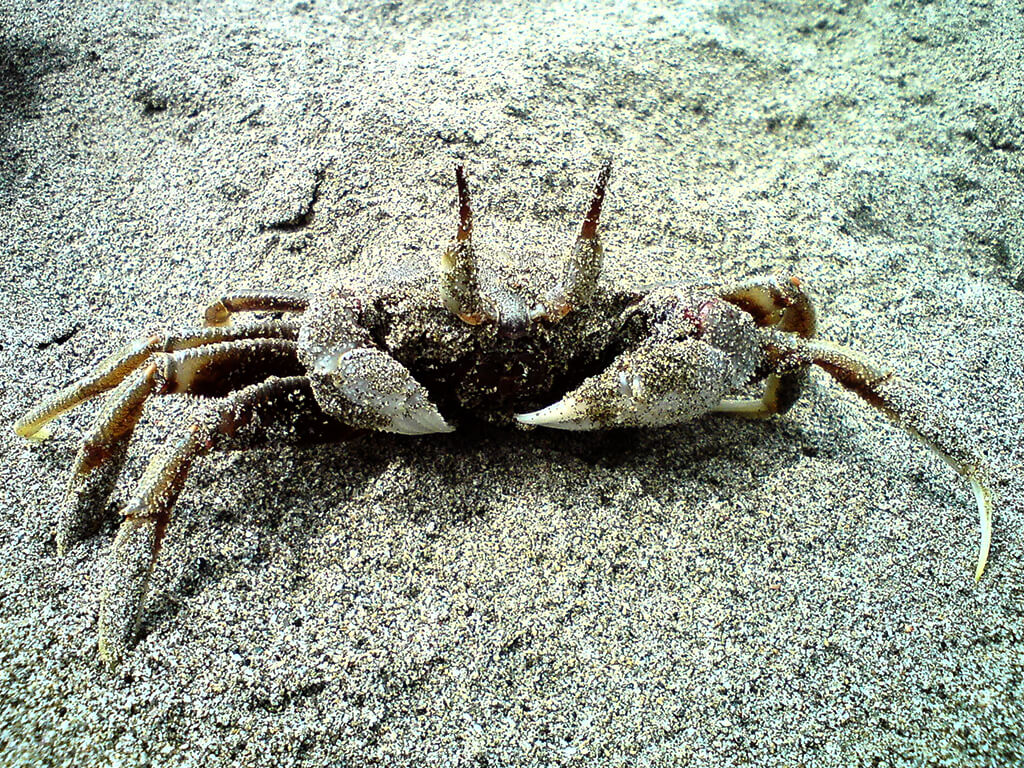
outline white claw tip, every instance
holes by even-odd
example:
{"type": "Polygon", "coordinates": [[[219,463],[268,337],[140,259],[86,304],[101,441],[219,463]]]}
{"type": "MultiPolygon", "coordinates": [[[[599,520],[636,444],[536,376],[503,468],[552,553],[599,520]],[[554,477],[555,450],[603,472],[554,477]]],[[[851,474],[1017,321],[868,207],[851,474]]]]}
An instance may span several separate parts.
{"type": "Polygon", "coordinates": [[[445,433],[454,432],[454,427],[450,426],[438,412],[432,408],[422,407],[410,410],[401,409],[390,415],[391,421],[386,430],[401,434],[414,435],[445,433]]]}
{"type": "Polygon", "coordinates": [[[533,412],[516,415],[516,419],[521,423],[529,425],[568,430],[586,430],[595,428],[597,424],[591,419],[586,416],[586,408],[578,401],[571,398],[564,398],[553,404],[533,412]]]}

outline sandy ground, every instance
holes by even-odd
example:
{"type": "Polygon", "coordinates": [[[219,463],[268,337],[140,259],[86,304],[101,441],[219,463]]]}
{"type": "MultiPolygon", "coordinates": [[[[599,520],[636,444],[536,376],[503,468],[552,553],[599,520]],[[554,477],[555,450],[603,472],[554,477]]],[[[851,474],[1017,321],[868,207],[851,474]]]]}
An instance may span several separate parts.
{"type": "MultiPolygon", "coordinates": [[[[1016,3],[723,2],[560,4],[398,2],[333,4],[322,0],[126,3],[7,0],[0,9],[0,414],[4,425],[126,341],[155,326],[190,327],[205,301],[227,286],[309,287],[334,269],[402,275],[425,271],[454,229],[453,163],[466,162],[474,189],[478,245],[486,257],[553,274],[570,241],[601,158],[616,161],[604,217],[608,282],[619,284],[800,274],[819,300],[822,335],[890,362],[952,408],[990,463],[999,504],[990,569],[978,585],[972,577],[978,530],[969,489],[946,466],[822,374],[789,415],[763,424],[716,417],[660,431],[572,435],[475,430],[432,439],[374,436],[336,447],[212,455],[195,468],[155,572],[141,639],[114,673],[98,662],[95,629],[99,584],[115,524],[60,559],[49,528],[77,442],[96,410],[94,403],[58,422],[53,439],[37,447],[0,430],[0,765],[464,766],[1013,765],[1024,759],[1022,492],[1024,177],[1023,18],[1016,3]]],[[[134,476],[190,408],[165,398],[147,412],[126,474],[134,476]]]]}

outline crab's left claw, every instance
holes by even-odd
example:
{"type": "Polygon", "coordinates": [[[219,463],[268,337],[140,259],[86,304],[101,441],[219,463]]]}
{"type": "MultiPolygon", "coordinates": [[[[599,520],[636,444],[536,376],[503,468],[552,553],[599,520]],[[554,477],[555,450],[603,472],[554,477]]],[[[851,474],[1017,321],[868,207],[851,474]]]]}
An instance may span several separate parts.
{"type": "Polygon", "coordinates": [[[701,340],[691,339],[651,342],[621,355],[604,371],[583,381],[581,385],[554,404],[536,411],[515,416],[518,421],[527,425],[570,430],[588,430],[608,427],[661,426],[690,420],[710,411],[722,398],[734,381],[734,363],[725,352],[701,340]]]}

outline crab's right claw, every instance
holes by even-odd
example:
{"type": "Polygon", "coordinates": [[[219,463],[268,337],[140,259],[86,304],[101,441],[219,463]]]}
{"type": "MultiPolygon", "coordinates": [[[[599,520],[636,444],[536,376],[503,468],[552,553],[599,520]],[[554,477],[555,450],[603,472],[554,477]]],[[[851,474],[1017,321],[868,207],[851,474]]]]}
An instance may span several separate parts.
{"type": "Polygon", "coordinates": [[[454,428],[448,424],[431,400],[427,391],[402,364],[379,349],[360,346],[327,352],[318,357],[310,373],[310,381],[316,398],[324,411],[353,427],[411,435],[452,432],[454,428]]]}
{"type": "Polygon", "coordinates": [[[696,339],[652,342],[621,355],[604,371],[583,381],[580,386],[555,403],[534,412],[516,415],[518,422],[528,425],[570,430],[588,430],[609,427],[656,427],[687,421],[708,412],[721,400],[732,377],[732,363],[722,351],[696,339]]]}

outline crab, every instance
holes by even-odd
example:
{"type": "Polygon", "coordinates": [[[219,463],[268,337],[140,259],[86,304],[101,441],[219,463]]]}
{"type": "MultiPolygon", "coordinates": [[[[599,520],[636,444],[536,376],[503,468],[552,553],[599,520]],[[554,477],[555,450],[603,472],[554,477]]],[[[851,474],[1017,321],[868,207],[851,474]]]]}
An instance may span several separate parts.
{"type": "Polygon", "coordinates": [[[804,285],[796,278],[711,287],[667,284],[643,289],[615,289],[598,284],[604,254],[597,228],[611,168],[608,162],[601,169],[581,227],[560,275],[540,291],[524,287],[525,280],[503,268],[479,269],[473,243],[473,219],[465,170],[457,166],[458,226],[453,241],[439,258],[437,275],[392,286],[372,277],[337,277],[309,295],[271,290],[239,291],[222,296],[205,310],[205,326],[195,331],[147,335],[108,357],[82,378],[43,400],[14,425],[23,438],[44,438],[49,420],[106,391],[106,405],[82,441],[56,521],[56,547],[61,554],[99,529],[146,401],[156,395],[185,394],[205,399],[207,406],[151,461],[125,508],[109,559],[99,610],[99,653],[112,664],[125,653],[136,634],[150,577],[175,505],[193,462],[211,450],[343,440],[373,430],[410,435],[445,433],[473,419],[524,429],[588,430],[621,427],[662,427],[717,412],[759,419],[785,413],[798,398],[814,365],[920,440],[969,482],[983,529],[975,577],[985,569],[991,538],[992,499],[982,462],[966,437],[918,388],[860,354],[815,337],[816,314],[804,285]],[[735,396],[760,383],[760,397],[735,396]]]}

